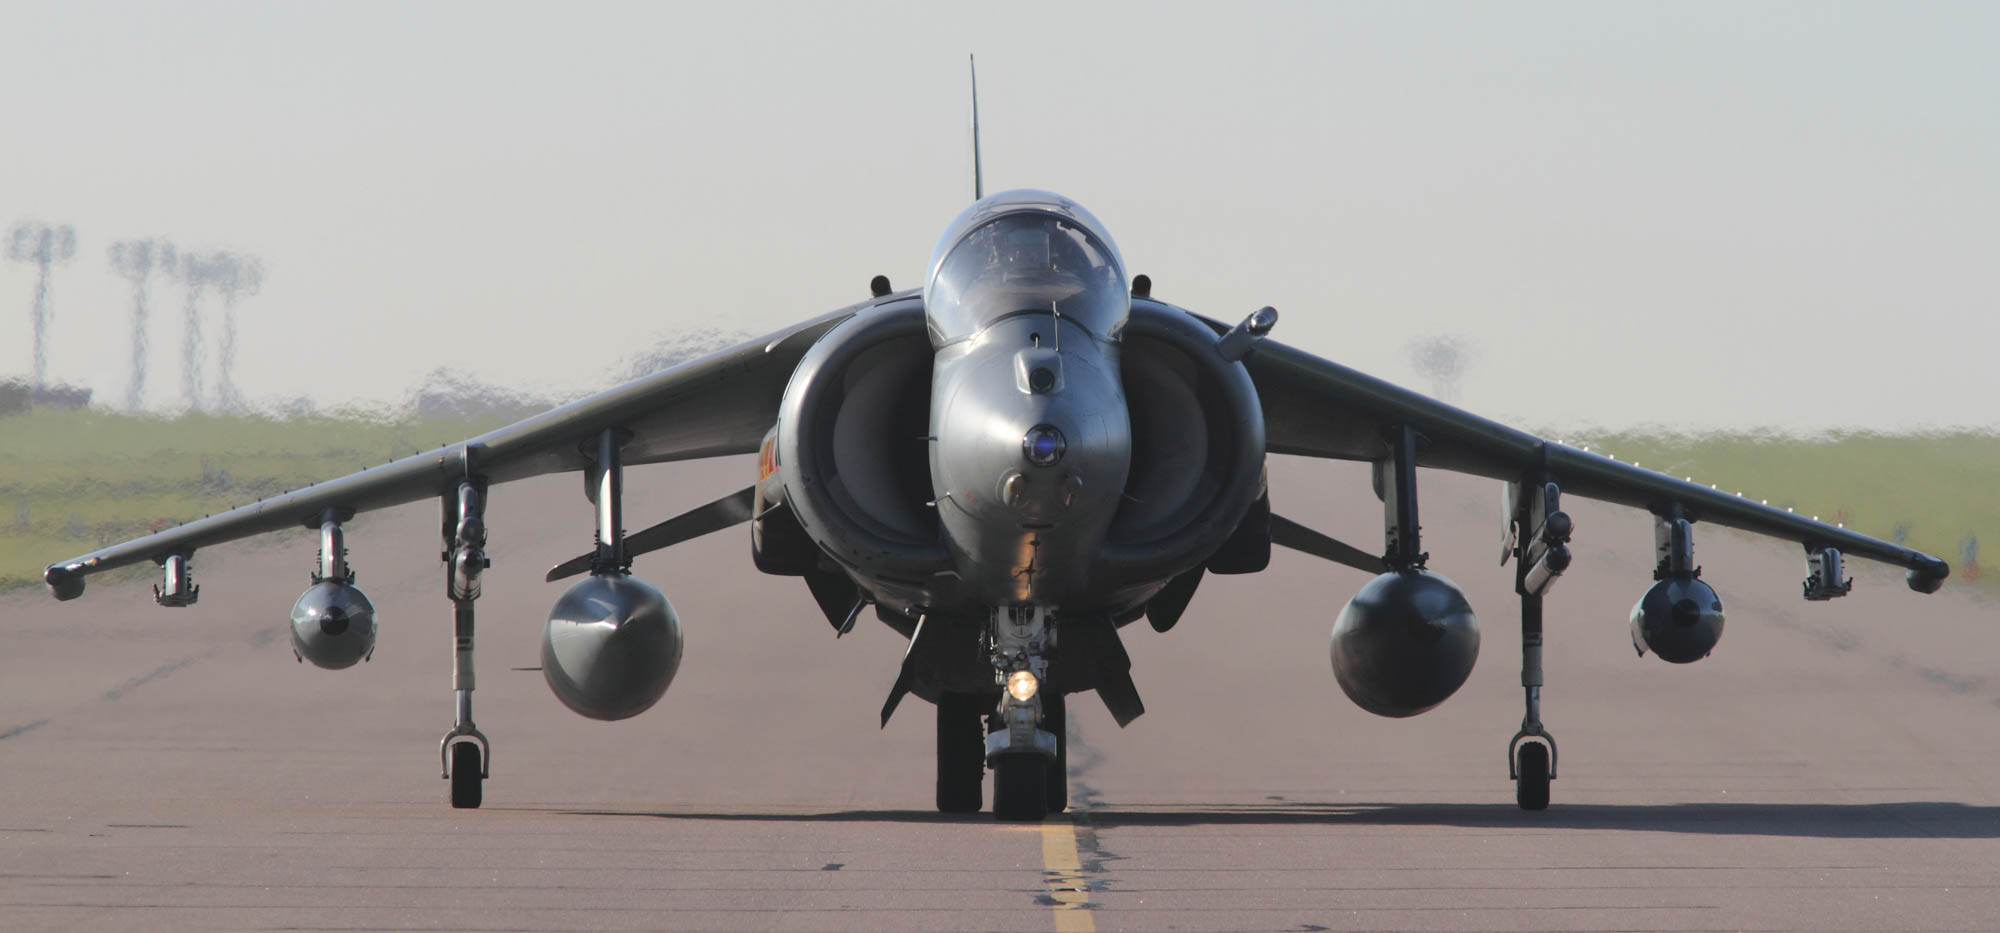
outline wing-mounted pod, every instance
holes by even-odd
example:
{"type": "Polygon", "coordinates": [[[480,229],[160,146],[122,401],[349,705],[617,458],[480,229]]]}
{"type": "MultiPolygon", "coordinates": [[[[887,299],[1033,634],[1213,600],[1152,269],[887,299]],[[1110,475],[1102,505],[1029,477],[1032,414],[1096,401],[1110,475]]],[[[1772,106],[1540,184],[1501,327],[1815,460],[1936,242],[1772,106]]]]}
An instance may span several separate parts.
{"type": "Polygon", "coordinates": [[[1809,545],[1806,549],[1808,574],[1802,586],[1804,599],[1808,601],[1824,601],[1845,596],[1852,590],[1853,580],[1844,578],[1842,554],[1839,549],[1831,547],[1815,548],[1809,545]]]}
{"type": "Polygon", "coordinates": [[[156,604],[166,607],[182,608],[194,605],[198,601],[199,587],[192,582],[191,553],[176,553],[160,558],[158,562],[162,568],[163,583],[154,585],[153,591],[156,604]]]}
{"type": "Polygon", "coordinates": [[[1522,595],[1530,597],[1544,597],[1557,579],[1572,563],[1572,555],[1568,543],[1573,532],[1573,521],[1560,507],[1560,487],[1550,480],[1526,484],[1509,483],[1510,499],[1517,504],[1513,526],[1517,530],[1509,535],[1510,541],[1520,534],[1527,535],[1519,584],[1522,595]]]}
{"type": "Polygon", "coordinates": [[[295,656],[323,669],[344,669],[371,658],[375,644],[376,621],[373,603],[354,583],[357,574],[348,566],[341,522],[352,514],[328,509],[320,519],[321,543],[318,570],[312,576],[312,585],[296,600],[290,614],[290,630],[295,656]]]}
{"type": "Polygon", "coordinates": [[[1344,692],[1359,706],[1378,715],[1400,718],[1417,715],[1440,704],[1464,684],[1477,661],[1481,638],[1476,615],[1462,591],[1451,580],[1426,568],[1427,556],[1421,549],[1416,467],[1419,437],[1409,425],[1398,425],[1388,432],[1389,457],[1377,464],[1375,483],[1384,505],[1386,571],[1364,586],[1339,613],[1330,636],[1330,656],[1335,677],[1344,692]]]}
{"type": "MultiPolygon", "coordinates": [[[[1253,383],[1241,363],[1226,358],[1215,331],[1176,309],[1143,299],[1135,301],[1121,341],[1120,363],[1131,428],[1131,460],[1123,499],[1106,535],[1101,560],[1102,576],[1114,585],[1175,577],[1201,564],[1231,537],[1262,493],[1265,444],[1263,411],[1253,383]]],[[[1276,320],[1262,310],[1240,329],[1238,356],[1276,320]]]]}
{"type": "Polygon", "coordinates": [[[1670,504],[1656,510],[1655,544],[1659,562],[1654,575],[1657,582],[1644,593],[1631,612],[1631,630],[1635,649],[1641,657],[1649,650],[1668,662],[1686,664],[1707,656],[1719,641],[1725,621],[1719,595],[1700,578],[1701,569],[1693,563],[1692,522],[1679,504],[1670,504]]]}
{"type": "Polygon", "coordinates": [[[622,720],[648,710],[664,695],[677,671],[683,654],[682,628],[673,606],[658,589],[631,575],[622,522],[622,468],[620,452],[626,435],[612,428],[595,437],[585,451],[592,461],[586,476],[586,491],[596,507],[596,549],[589,576],[569,588],[551,609],[542,635],[541,654],[546,683],[562,703],[578,714],[598,720],[622,720]]]}

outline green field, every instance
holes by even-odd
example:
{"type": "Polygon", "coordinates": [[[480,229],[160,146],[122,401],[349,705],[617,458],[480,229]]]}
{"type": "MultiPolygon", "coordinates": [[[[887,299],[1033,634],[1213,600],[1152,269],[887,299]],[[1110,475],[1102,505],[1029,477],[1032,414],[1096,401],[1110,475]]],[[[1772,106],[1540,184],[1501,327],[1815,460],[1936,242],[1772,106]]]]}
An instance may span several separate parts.
{"type": "Polygon", "coordinates": [[[1977,566],[1967,567],[1966,550],[1980,539],[2000,535],[2000,489],[1993,480],[2000,465],[2000,435],[1965,431],[1909,435],[1846,433],[1805,438],[1748,432],[1695,435],[1664,433],[1601,433],[1584,438],[1566,437],[1571,444],[1586,443],[1619,459],[1756,498],[1940,556],[1952,564],[1955,579],[1978,578],[1977,566]]]}
{"type": "Polygon", "coordinates": [[[283,419],[192,414],[173,419],[78,410],[42,410],[0,418],[0,591],[39,583],[44,565],[184,521],[469,437],[498,426],[498,419],[443,419],[382,422],[352,418],[319,417],[283,419]]]}
{"type": "MultiPolygon", "coordinates": [[[[459,440],[497,426],[499,417],[384,421],[331,417],[285,419],[191,415],[170,419],[79,410],[42,410],[0,418],[0,591],[38,583],[44,565],[172,524],[459,440]]],[[[2000,488],[1992,481],[2000,458],[2000,436],[1959,432],[1929,435],[1846,434],[1807,438],[1741,433],[1698,435],[1604,433],[1567,439],[1670,474],[1686,476],[1855,528],[1942,556],[1962,571],[1967,540],[2000,531],[2000,488]]]]}

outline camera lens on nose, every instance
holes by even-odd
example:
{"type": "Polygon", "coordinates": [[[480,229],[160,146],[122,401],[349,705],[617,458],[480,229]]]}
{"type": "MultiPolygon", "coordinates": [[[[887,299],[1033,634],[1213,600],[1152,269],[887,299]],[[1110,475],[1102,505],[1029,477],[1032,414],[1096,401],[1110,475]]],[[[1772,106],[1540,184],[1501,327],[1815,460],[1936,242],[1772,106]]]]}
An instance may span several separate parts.
{"type": "Polygon", "coordinates": [[[1066,449],[1066,442],[1061,432],[1052,425],[1040,424],[1029,430],[1023,439],[1023,452],[1026,459],[1033,465],[1044,467],[1051,466],[1060,461],[1066,449]]]}
{"type": "Polygon", "coordinates": [[[1045,367],[1035,367],[1029,372],[1028,381],[1030,389],[1037,394],[1047,393],[1053,389],[1055,384],[1055,375],[1051,370],[1045,367]]]}

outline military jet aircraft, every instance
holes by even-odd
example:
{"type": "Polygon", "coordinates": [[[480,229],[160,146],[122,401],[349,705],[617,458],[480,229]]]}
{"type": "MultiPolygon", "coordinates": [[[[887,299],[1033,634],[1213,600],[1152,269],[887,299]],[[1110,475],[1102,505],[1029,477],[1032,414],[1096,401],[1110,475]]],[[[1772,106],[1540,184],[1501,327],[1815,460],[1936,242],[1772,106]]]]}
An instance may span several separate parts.
{"type": "Polygon", "coordinates": [[[1724,629],[1722,604],[1693,561],[1693,526],[1705,521],[1802,543],[1808,601],[1845,596],[1844,555],[1904,566],[1911,589],[1935,593],[1950,571],[1940,558],[1507,427],[1267,338],[1278,318],[1268,306],[1229,326],[1154,297],[1146,276],[1131,276],[1108,230],[1078,203],[1042,190],[981,191],[974,115],[974,203],[950,222],[933,251],[922,288],[896,291],[878,275],[868,300],[450,446],[298,490],[48,566],[44,578],[58,600],[80,597],[88,575],[148,560],[160,565],[159,605],[193,605],[192,556],[203,546],[303,525],[321,531],[317,574],[290,614],[296,655],[327,669],[354,666],[374,650],[375,611],[348,566],[341,525],[365,511],[436,498],[455,633],[455,722],[439,747],[453,807],[479,806],[491,747],[473,721],[475,606],[486,567],[484,509],[492,486],[535,475],[581,471],[596,515],[595,549],[549,571],[549,581],[587,573],[556,602],[541,638],[543,672],[557,698],[583,716],[613,721],[643,713],[663,696],[682,658],[681,624],[666,597],[630,572],[634,556],[746,522],[759,571],[802,578],[835,630],[845,634],[867,610],[909,640],[881,720],[909,693],[936,705],[938,810],[978,812],[990,768],[994,815],[1033,821],[1067,807],[1064,700],[1094,690],[1121,726],[1144,712],[1118,631],[1143,616],[1160,633],[1175,626],[1204,575],[1261,572],[1275,544],[1378,574],[1339,613],[1329,649],[1337,682],[1360,707],[1391,718],[1417,715],[1446,700],[1469,676],[1481,638],[1464,593],[1429,567],[1419,539],[1418,466],[1470,473],[1505,482],[1505,542],[1520,599],[1525,717],[1507,750],[1521,808],[1546,808],[1558,758],[1539,711],[1543,600],[1572,561],[1565,493],[1645,509],[1656,517],[1657,570],[1630,616],[1635,647],[1679,664],[1706,657],[1724,629]],[[1382,550],[1349,546],[1273,513],[1264,462],[1268,452],[1368,462],[1385,512],[1382,550]],[[757,453],[754,485],[628,536],[621,501],[624,466],[757,453]]]}

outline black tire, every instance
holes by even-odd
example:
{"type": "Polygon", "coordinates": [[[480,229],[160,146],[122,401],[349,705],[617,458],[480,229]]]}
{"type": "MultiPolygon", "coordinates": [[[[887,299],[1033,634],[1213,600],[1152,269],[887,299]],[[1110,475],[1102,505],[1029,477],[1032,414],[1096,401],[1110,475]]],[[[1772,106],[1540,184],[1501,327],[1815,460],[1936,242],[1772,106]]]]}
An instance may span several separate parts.
{"type": "Polygon", "coordinates": [[[1043,694],[1043,719],[1042,728],[1055,736],[1057,749],[1056,756],[1045,769],[1046,808],[1049,813],[1061,813],[1067,810],[1067,749],[1065,700],[1060,694],[1052,692],[1043,694]]]}
{"type": "Polygon", "coordinates": [[[1017,822],[1038,822],[1047,816],[1047,793],[1045,777],[1048,761],[1038,754],[1000,755],[994,763],[993,813],[997,820],[1017,822]]]}
{"type": "Polygon", "coordinates": [[[986,726],[985,715],[992,703],[978,695],[946,693],[939,697],[936,722],[937,758],[936,807],[943,813],[977,813],[983,806],[984,759],[986,726]]]}
{"type": "Polygon", "coordinates": [[[479,748],[474,742],[460,742],[451,746],[450,752],[451,758],[450,788],[451,804],[456,809],[478,809],[482,802],[482,756],[479,748]]]}
{"type": "Polygon", "coordinates": [[[1518,753],[1517,803],[1521,809],[1531,811],[1546,810],[1550,801],[1550,763],[1548,747],[1538,742],[1525,742],[1520,747],[1518,753]]]}

